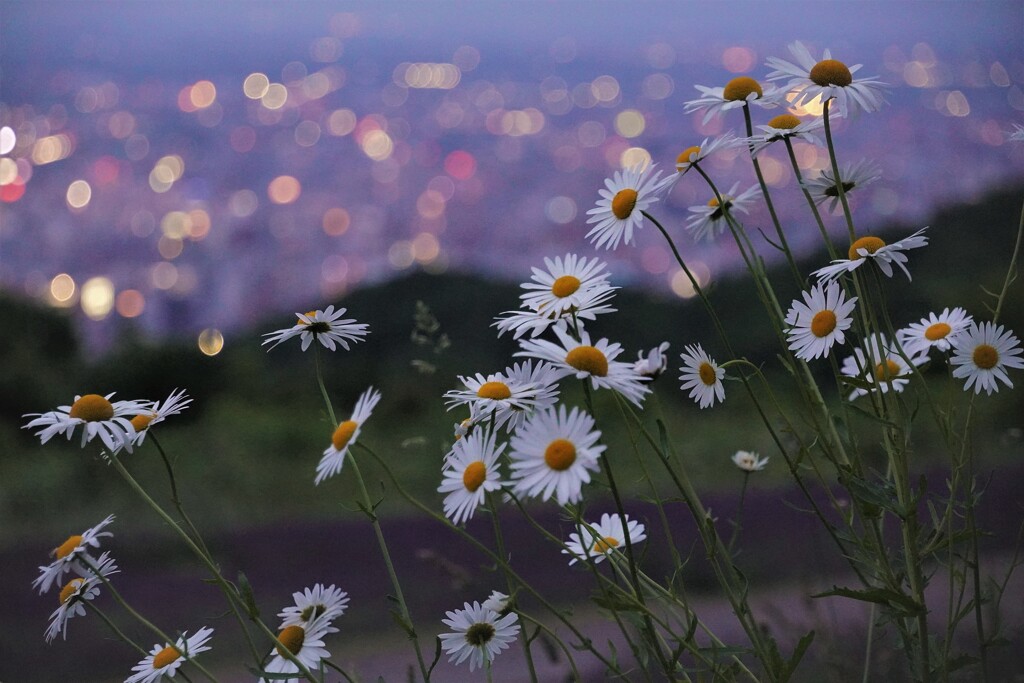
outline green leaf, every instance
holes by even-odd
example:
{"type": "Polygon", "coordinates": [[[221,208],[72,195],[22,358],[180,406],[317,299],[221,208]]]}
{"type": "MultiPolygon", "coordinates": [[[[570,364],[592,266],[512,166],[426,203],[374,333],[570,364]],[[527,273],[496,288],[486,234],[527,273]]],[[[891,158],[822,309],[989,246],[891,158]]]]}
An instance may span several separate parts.
{"type": "Polygon", "coordinates": [[[259,609],[256,603],[251,585],[246,576],[243,572],[239,572],[237,582],[239,591],[249,617],[256,620],[259,616],[259,609]]]}
{"type": "Polygon", "coordinates": [[[856,600],[884,605],[910,616],[917,616],[924,613],[924,607],[918,603],[912,598],[902,593],[886,588],[853,589],[834,586],[832,590],[812,595],[813,598],[818,598],[835,596],[850,598],[856,600]]]}
{"type": "Polygon", "coordinates": [[[815,637],[815,631],[811,630],[800,639],[792,655],[785,666],[785,678],[789,678],[794,673],[802,659],[815,637]]]}

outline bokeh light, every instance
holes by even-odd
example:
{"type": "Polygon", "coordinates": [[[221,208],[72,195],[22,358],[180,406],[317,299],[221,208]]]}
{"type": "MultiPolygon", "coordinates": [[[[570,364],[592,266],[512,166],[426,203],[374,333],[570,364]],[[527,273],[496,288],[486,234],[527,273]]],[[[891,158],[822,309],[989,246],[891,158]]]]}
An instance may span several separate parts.
{"type": "Polygon", "coordinates": [[[82,286],[81,297],[81,307],[84,313],[92,320],[101,320],[107,317],[113,308],[115,291],[113,283],[106,277],[99,276],[88,279],[82,286]]]}
{"type": "Polygon", "coordinates": [[[206,356],[214,356],[220,353],[224,346],[224,337],[220,330],[213,328],[208,328],[201,331],[198,336],[197,343],[200,350],[206,356]]]}

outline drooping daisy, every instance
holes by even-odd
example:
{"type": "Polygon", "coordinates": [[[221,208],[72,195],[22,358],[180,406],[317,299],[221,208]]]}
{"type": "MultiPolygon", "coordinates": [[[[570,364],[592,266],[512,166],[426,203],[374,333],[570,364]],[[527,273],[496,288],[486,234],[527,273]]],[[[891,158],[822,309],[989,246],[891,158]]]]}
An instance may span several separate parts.
{"type": "Polygon", "coordinates": [[[797,64],[773,57],[767,60],[767,66],[776,70],[766,76],[769,81],[788,80],[783,89],[796,94],[793,104],[802,105],[820,96],[822,102],[834,99],[833,110],[842,118],[860,110],[871,112],[879,110],[884,101],[883,90],[889,86],[873,77],[854,79],[854,75],[863,65],[857,64],[849,67],[841,61],[833,59],[829,50],[825,49],[821,60],[816,60],[802,43],[798,41],[788,46],[797,64]]]}
{"type": "Polygon", "coordinates": [[[293,592],[294,604],[283,609],[278,615],[282,620],[279,629],[284,629],[290,626],[305,626],[318,619],[330,621],[343,614],[349,602],[348,594],[333,585],[325,587],[318,582],[312,589],[306,588],[301,592],[293,592]]]}
{"type": "Polygon", "coordinates": [[[39,567],[40,574],[33,582],[33,588],[38,587],[41,594],[49,591],[54,582],[60,581],[64,574],[74,570],[80,575],[84,575],[91,570],[82,561],[86,560],[95,565],[95,561],[88,552],[88,548],[100,549],[100,537],[113,536],[111,532],[101,531],[114,520],[114,515],[110,515],[97,525],[87,529],[80,534],[71,535],[60,545],[53,549],[51,554],[56,558],[51,564],[39,567]]]}
{"type": "Polygon", "coordinates": [[[984,389],[989,396],[993,391],[998,391],[998,379],[1012,389],[1013,385],[1006,372],[1007,368],[1024,368],[1024,360],[1020,356],[1022,352],[1018,338],[1011,331],[991,322],[984,322],[979,325],[972,322],[968,328],[953,339],[954,354],[949,361],[954,367],[953,376],[959,378],[967,378],[964,389],[968,392],[973,384],[976,395],[984,389]]]}
{"type": "Polygon", "coordinates": [[[444,514],[456,525],[471,518],[477,508],[484,500],[486,492],[500,489],[502,484],[497,459],[508,444],[504,443],[497,445],[494,430],[479,428],[455,442],[451,451],[446,457],[442,483],[438,488],[438,492],[447,494],[444,501],[444,514]]]}
{"type": "Polygon", "coordinates": [[[81,447],[97,436],[109,450],[114,451],[123,446],[127,451],[131,453],[135,430],[130,421],[132,417],[147,412],[146,401],[119,401],[111,402],[114,392],[105,396],[94,394],[76,396],[74,402],[68,406],[59,406],[57,410],[39,414],[27,414],[23,417],[36,417],[22,427],[28,429],[43,427],[37,434],[43,444],[57,434],[65,434],[70,441],[77,426],[82,425],[81,447]]]}
{"type": "Polygon", "coordinates": [[[447,618],[441,621],[454,631],[440,634],[441,647],[449,657],[449,662],[453,662],[457,665],[468,659],[471,672],[488,664],[503,650],[508,648],[510,643],[514,642],[520,630],[517,613],[512,612],[500,617],[497,612],[475,601],[471,604],[464,602],[464,608],[446,612],[447,618]]]}
{"type": "Polygon", "coordinates": [[[831,281],[824,285],[820,284],[813,286],[811,291],[802,293],[803,303],[794,299],[784,321],[790,328],[788,332],[789,347],[795,354],[798,359],[809,360],[827,356],[833,344],[845,344],[844,332],[853,324],[851,315],[858,297],[845,298],[845,294],[837,282],[831,281]]]}
{"type": "Polygon", "coordinates": [[[731,130],[722,135],[714,138],[705,138],[701,144],[692,146],[685,149],[677,156],[676,165],[677,174],[670,175],[666,181],[674,180],[683,175],[692,167],[699,164],[699,162],[717,152],[736,148],[743,145],[743,139],[736,136],[731,130]]]}
{"type": "Polygon", "coordinates": [[[184,390],[175,389],[164,402],[154,401],[146,412],[136,415],[130,421],[136,432],[133,444],[137,446],[142,444],[150,428],[169,417],[180,413],[189,406],[193,399],[187,396],[184,390]]]}
{"type": "Polygon", "coordinates": [[[513,601],[510,596],[494,589],[482,604],[484,608],[490,609],[495,612],[501,617],[509,613],[513,607],[513,601]]]}
{"type": "Polygon", "coordinates": [[[739,184],[737,181],[727,193],[721,194],[721,205],[718,197],[713,197],[704,205],[692,206],[687,209],[692,214],[687,220],[685,228],[694,234],[694,239],[699,241],[705,239],[710,240],[725,231],[727,224],[726,214],[733,214],[737,212],[749,213],[749,207],[755,198],[760,197],[761,191],[758,186],[752,186],[738,195],[739,184]]]}
{"type": "MultiPolygon", "coordinates": [[[[829,202],[828,208],[829,212],[835,212],[840,201],[838,184],[831,167],[827,167],[815,178],[805,180],[803,184],[818,205],[829,202]]],[[[867,160],[860,161],[844,165],[840,170],[843,193],[848,195],[855,190],[879,179],[882,175],[880,169],[867,160]]]]}
{"type": "Polygon", "coordinates": [[[910,236],[891,244],[886,244],[882,239],[875,236],[861,237],[852,243],[848,251],[848,259],[836,259],[829,265],[817,270],[812,274],[818,277],[820,283],[828,282],[837,278],[844,273],[851,272],[870,260],[876,264],[887,277],[893,277],[893,263],[902,270],[910,281],[912,277],[904,264],[908,261],[905,251],[926,246],[929,239],[923,234],[928,227],[924,227],[910,236]]]}
{"type": "Polygon", "coordinates": [[[192,636],[186,639],[184,631],[173,646],[167,643],[163,645],[157,644],[151,649],[150,654],[131,669],[136,672],[125,680],[125,683],[155,683],[165,676],[172,678],[184,661],[194,659],[195,655],[212,649],[206,645],[213,632],[212,628],[205,627],[200,629],[192,636]]]}
{"type": "Polygon", "coordinates": [[[641,523],[631,519],[626,514],[627,531],[623,532],[622,519],[618,514],[603,513],[600,522],[578,527],[576,532],[571,533],[562,553],[571,555],[570,565],[591,559],[598,564],[619,547],[625,548],[627,532],[631,546],[646,539],[645,526],[641,523]]]}
{"type": "Polygon", "coordinates": [[[445,395],[449,409],[465,404],[470,407],[474,422],[492,420],[495,429],[506,426],[509,432],[518,429],[534,410],[553,405],[558,397],[557,383],[561,376],[548,364],[527,362],[507,367],[505,373],[496,373],[485,376],[479,373],[474,377],[459,376],[459,380],[464,384],[465,389],[448,391],[445,395]]]}
{"type": "Polygon", "coordinates": [[[814,133],[823,128],[824,122],[822,118],[816,118],[804,121],[792,114],[786,113],[774,117],[765,125],[757,126],[762,132],[753,136],[748,139],[751,149],[751,153],[756,156],[774,142],[782,140],[802,140],[819,146],[823,142],[814,133]]]}
{"type": "Polygon", "coordinates": [[[683,383],[681,387],[683,391],[689,390],[689,397],[698,403],[701,409],[712,406],[716,399],[720,402],[724,401],[725,394],[722,380],[725,375],[725,370],[717,365],[703,349],[700,344],[686,346],[681,356],[684,365],[680,368],[682,373],[679,378],[683,383]]]}
{"type": "Polygon", "coordinates": [[[919,322],[910,324],[905,328],[897,331],[897,338],[907,354],[915,354],[928,351],[933,348],[946,353],[951,347],[953,339],[970,326],[974,319],[962,308],[958,307],[951,309],[947,307],[939,315],[933,312],[919,322]]]}
{"type": "Polygon", "coordinates": [[[639,407],[644,396],[651,391],[645,384],[649,378],[637,375],[631,364],[615,360],[622,353],[621,345],[602,339],[593,345],[587,331],[581,331],[580,341],[576,341],[567,333],[555,327],[554,331],[559,340],[559,344],[544,340],[524,340],[520,342],[522,350],[515,353],[516,356],[527,356],[549,361],[560,378],[569,375],[574,375],[579,379],[590,379],[594,389],[607,388],[616,391],[639,407]]]}
{"type": "MultiPolygon", "coordinates": [[[[322,660],[331,658],[330,652],[325,648],[324,637],[329,634],[337,632],[328,619],[314,619],[311,623],[295,624],[283,627],[277,635],[278,644],[271,654],[272,658],[264,669],[266,673],[277,674],[299,673],[299,668],[295,663],[286,658],[285,653],[289,652],[310,671],[317,671],[322,660]]],[[[266,679],[260,677],[260,683],[282,683],[280,678],[266,679]]],[[[288,683],[299,683],[305,679],[301,677],[285,679],[288,683]]]]}
{"type": "Polygon", "coordinates": [[[737,467],[746,472],[762,471],[770,459],[766,457],[762,458],[755,452],[741,451],[736,452],[732,457],[732,461],[737,467]]]}
{"type": "Polygon", "coordinates": [[[706,124],[716,115],[735,108],[756,104],[763,107],[770,107],[777,106],[775,92],[776,88],[770,85],[766,88],[756,80],[748,76],[739,76],[729,81],[724,87],[707,87],[699,85],[694,86],[702,95],[698,98],[684,103],[684,112],[688,114],[697,111],[704,111],[702,123],[706,124]]]}
{"type": "Polygon", "coordinates": [[[660,179],[661,171],[655,172],[655,165],[647,166],[637,165],[630,168],[615,172],[612,178],[605,181],[606,189],[599,190],[600,198],[595,207],[588,211],[588,224],[597,223],[587,234],[587,238],[592,240],[596,248],[616,249],[621,241],[627,244],[633,244],[633,230],[642,226],[642,212],[660,199],[661,184],[660,179]]]}
{"type": "Polygon", "coordinates": [[[598,459],[606,447],[599,443],[601,433],[595,429],[595,423],[592,417],[575,407],[568,414],[564,404],[557,409],[550,409],[536,413],[511,439],[510,459],[515,492],[546,501],[554,496],[559,505],[578,502],[582,496],[582,486],[590,481],[592,472],[599,471],[598,459]]]}
{"type": "Polygon", "coordinates": [[[271,344],[269,351],[284,341],[299,335],[302,341],[301,350],[306,351],[314,340],[318,340],[322,345],[332,351],[336,350],[336,343],[346,350],[350,348],[348,342],[360,342],[369,333],[367,324],[358,323],[353,319],[340,319],[346,312],[347,308],[339,308],[336,312],[333,305],[324,310],[317,310],[304,313],[297,313],[298,322],[292,327],[265,334],[263,345],[271,344]]]}
{"type": "Polygon", "coordinates": [[[361,394],[357,401],[350,419],[342,422],[337,426],[332,435],[331,444],[324,452],[317,466],[315,482],[316,485],[341,471],[348,449],[357,439],[363,424],[371,415],[374,408],[381,398],[381,393],[370,387],[361,394]]]}
{"type": "Polygon", "coordinates": [[[100,586],[104,583],[100,577],[105,578],[119,571],[116,564],[107,551],[100,555],[95,564],[96,570],[88,569],[83,576],[76,577],[67,582],[60,592],[59,597],[60,605],[50,616],[50,623],[45,633],[45,640],[50,643],[60,633],[66,641],[67,622],[75,616],[83,616],[87,613],[83,603],[94,600],[100,593],[100,586]]]}
{"type": "Polygon", "coordinates": [[[1007,133],[1008,140],[1012,142],[1024,142],[1024,125],[1016,124],[1012,124],[1014,129],[1014,130],[1007,133]]]}
{"type": "MultiPolygon", "coordinates": [[[[897,393],[902,392],[913,372],[912,368],[883,334],[872,334],[862,346],[854,349],[854,355],[844,359],[841,369],[841,375],[857,378],[873,386],[869,389],[857,387],[849,395],[850,400],[866,395],[871,391],[880,390],[883,394],[892,391],[897,393]]],[[[927,352],[915,354],[911,354],[904,349],[913,366],[919,366],[928,361],[927,352]]]]}
{"type": "Polygon", "coordinates": [[[668,366],[668,359],[666,352],[670,346],[668,342],[663,342],[657,346],[651,349],[649,353],[645,356],[643,352],[638,352],[638,359],[633,366],[634,372],[642,376],[649,377],[652,381],[658,377],[666,371],[668,366]]]}

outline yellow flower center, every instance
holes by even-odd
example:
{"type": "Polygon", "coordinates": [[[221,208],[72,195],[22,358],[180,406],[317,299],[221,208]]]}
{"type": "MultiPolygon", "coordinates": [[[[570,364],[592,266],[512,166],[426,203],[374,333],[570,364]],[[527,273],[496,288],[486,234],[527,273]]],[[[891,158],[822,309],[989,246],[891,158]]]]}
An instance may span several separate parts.
{"type": "Polygon", "coordinates": [[[477,392],[478,397],[483,398],[497,400],[502,400],[510,398],[511,392],[507,385],[498,381],[489,381],[481,385],[477,392]]]}
{"type": "Polygon", "coordinates": [[[813,335],[819,338],[825,337],[832,333],[837,325],[837,319],[835,313],[831,310],[825,309],[815,314],[811,322],[810,328],[813,335]]]}
{"type": "Polygon", "coordinates": [[[346,447],[354,435],[358,427],[358,422],[351,420],[347,420],[338,425],[332,436],[332,443],[335,449],[340,451],[346,447]]]}
{"type": "Polygon", "coordinates": [[[701,146],[692,146],[683,150],[679,155],[676,162],[677,166],[677,169],[681,171],[688,167],[691,164],[690,157],[695,154],[699,155],[701,151],[701,146]]]}
{"type": "Polygon", "coordinates": [[[105,397],[95,394],[88,394],[82,396],[73,403],[69,412],[70,417],[81,419],[88,422],[95,422],[108,420],[114,416],[114,410],[112,404],[105,397]]]}
{"type": "Polygon", "coordinates": [[[82,542],[82,535],[72,535],[62,544],[54,550],[54,554],[57,559],[63,559],[72,553],[82,542]]]}
{"type": "Polygon", "coordinates": [[[991,369],[997,365],[999,361],[999,355],[997,350],[989,344],[979,344],[973,352],[972,357],[974,364],[979,368],[985,370],[991,369]]]}
{"type": "Polygon", "coordinates": [[[610,536],[605,536],[605,537],[596,541],[592,549],[592,553],[605,554],[619,545],[619,541],[615,538],[610,536]]]}
{"type": "Polygon", "coordinates": [[[698,369],[698,374],[701,381],[707,386],[714,386],[717,381],[717,375],[714,367],[710,363],[702,362],[698,369]]]}
{"type": "Polygon", "coordinates": [[[853,79],[849,68],[843,63],[837,60],[829,59],[818,62],[812,69],[809,74],[810,80],[820,87],[835,86],[845,87],[850,85],[853,79]]]}
{"type": "Polygon", "coordinates": [[[945,338],[951,331],[951,326],[944,322],[938,322],[931,325],[924,331],[924,337],[930,341],[936,341],[945,338]]]}
{"type": "Polygon", "coordinates": [[[153,661],[153,669],[155,670],[169,665],[182,656],[173,646],[167,646],[154,656],[153,661]]]}
{"type": "Polygon", "coordinates": [[[494,626],[487,622],[479,622],[471,625],[467,630],[465,635],[465,639],[468,644],[474,647],[480,647],[486,644],[492,639],[496,632],[494,626]]]}
{"type": "Polygon", "coordinates": [[[754,79],[746,76],[740,76],[729,81],[723,91],[723,99],[727,101],[740,101],[745,100],[752,93],[756,93],[758,99],[764,94],[761,85],[754,79]]]}
{"type": "MultiPolygon", "coordinates": [[[[317,311],[307,311],[304,315],[308,318],[313,318],[316,312],[317,311]]],[[[297,324],[302,325],[308,325],[309,323],[305,320],[299,318],[297,324]]]]}
{"type": "Polygon", "coordinates": [[[482,486],[485,481],[487,472],[485,464],[481,461],[474,461],[465,468],[463,475],[463,482],[466,489],[471,493],[477,491],[482,486]]]}
{"type": "Polygon", "coordinates": [[[156,413],[152,413],[147,415],[138,415],[131,418],[130,422],[135,430],[137,432],[141,432],[147,429],[152,420],[156,417],[156,413]]]}
{"type": "Polygon", "coordinates": [[[876,366],[874,374],[875,378],[878,382],[889,382],[900,375],[900,367],[893,359],[887,359],[876,366]]]}
{"type": "Polygon", "coordinates": [[[707,206],[712,207],[716,207],[716,210],[711,214],[709,218],[714,221],[721,219],[724,214],[723,209],[726,210],[730,209],[732,205],[732,198],[727,195],[723,195],[724,205],[721,205],[717,197],[713,197],[707,202],[707,206]]]}
{"type": "Polygon", "coordinates": [[[551,290],[554,295],[560,298],[568,297],[577,291],[581,284],[580,280],[574,276],[570,275],[565,275],[556,279],[552,285],[551,290]]]}
{"type": "Polygon", "coordinates": [[[285,656],[285,649],[293,655],[297,655],[302,648],[305,636],[305,630],[301,627],[296,625],[292,625],[286,627],[280,631],[277,638],[279,642],[277,649],[278,653],[283,657],[285,656]]]}
{"type": "Polygon", "coordinates": [[[560,471],[567,470],[576,461],[576,450],[574,444],[566,439],[560,438],[553,441],[547,446],[544,456],[545,462],[551,470],[560,471]]]}
{"type": "Polygon", "coordinates": [[[618,220],[623,220],[629,217],[633,211],[637,201],[638,195],[637,190],[630,188],[620,190],[613,198],[611,205],[612,212],[618,220]]]}
{"type": "Polygon", "coordinates": [[[865,249],[868,254],[873,254],[879,249],[887,245],[882,239],[872,236],[866,236],[856,240],[851,245],[848,252],[848,258],[852,261],[864,258],[858,253],[860,249],[865,249]]]}
{"type": "Polygon", "coordinates": [[[795,128],[800,125],[801,121],[797,116],[787,113],[776,116],[769,121],[767,125],[772,128],[779,129],[790,130],[795,128]]]}
{"type": "Polygon", "coordinates": [[[575,348],[568,352],[565,360],[567,364],[577,370],[601,377],[607,376],[608,370],[608,361],[604,354],[595,347],[583,345],[575,348]]]}
{"type": "Polygon", "coordinates": [[[67,603],[86,579],[80,578],[75,578],[70,581],[64,586],[60,592],[59,597],[60,604],[67,603]]]}

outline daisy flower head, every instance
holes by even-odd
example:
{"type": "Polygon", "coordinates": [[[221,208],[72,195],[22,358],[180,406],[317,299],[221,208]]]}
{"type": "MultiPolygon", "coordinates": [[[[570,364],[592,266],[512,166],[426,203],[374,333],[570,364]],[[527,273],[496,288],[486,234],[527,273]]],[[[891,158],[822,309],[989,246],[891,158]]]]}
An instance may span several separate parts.
{"type": "Polygon", "coordinates": [[[851,315],[858,297],[845,298],[845,294],[837,282],[831,281],[824,285],[820,284],[813,286],[811,292],[802,292],[803,302],[794,299],[784,321],[790,328],[788,332],[789,347],[799,359],[808,360],[827,356],[832,346],[837,343],[842,345],[845,341],[844,331],[852,325],[851,315]]]}
{"type": "Polygon", "coordinates": [[[133,417],[130,421],[135,431],[134,445],[141,445],[148,433],[149,428],[163,421],[168,417],[178,414],[187,408],[193,399],[187,396],[184,390],[175,389],[164,402],[153,401],[148,410],[133,417]]]}
{"type": "Polygon", "coordinates": [[[748,473],[763,470],[769,460],[767,457],[762,458],[755,452],[741,451],[736,452],[731,458],[733,463],[740,469],[748,473]]]}
{"type": "Polygon", "coordinates": [[[1024,142],[1024,125],[1016,124],[1012,124],[1014,129],[1015,130],[1007,132],[1007,136],[1009,141],[1014,142],[1024,142]]]}
{"type": "Polygon", "coordinates": [[[725,370],[717,365],[703,349],[700,344],[685,346],[685,351],[680,355],[683,362],[679,379],[683,382],[682,387],[683,392],[689,390],[689,397],[699,404],[701,409],[712,406],[716,400],[723,403],[725,395],[723,381],[725,370]]]}
{"type": "Polygon", "coordinates": [[[59,597],[59,606],[50,616],[50,623],[45,633],[46,642],[51,642],[60,633],[66,641],[67,621],[76,616],[83,616],[87,613],[83,603],[94,600],[99,594],[103,579],[119,571],[116,564],[107,552],[103,552],[95,563],[96,570],[87,569],[84,575],[74,578],[67,582],[60,592],[59,597]]]}
{"type": "Polygon", "coordinates": [[[494,589],[482,604],[482,607],[492,610],[500,616],[508,614],[513,608],[513,601],[510,596],[494,589]]]}
{"type": "Polygon", "coordinates": [[[783,89],[795,94],[794,105],[800,106],[820,97],[820,102],[835,101],[834,109],[839,116],[846,117],[859,111],[871,112],[879,110],[884,101],[884,90],[890,86],[872,77],[854,78],[854,74],[862,68],[860,64],[849,66],[838,60],[833,59],[830,51],[826,48],[820,60],[814,58],[806,47],[798,41],[788,46],[796,63],[772,57],[767,60],[767,67],[775,69],[766,76],[769,81],[787,81],[783,89]]]}
{"type": "Polygon", "coordinates": [[[731,130],[722,135],[714,138],[706,138],[698,145],[691,146],[685,149],[677,156],[676,165],[677,173],[669,176],[665,182],[673,182],[686,173],[689,169],[714,153],[739,147],[743,145],[744,139],[736,136],[731,130]]]}
{"type": "Polygon", "coordinates": [[[497,460],[508,444],[496,445],[496,438],[493,430],[481,428],[456,441],[450,453],[446,456],[442,482],[438,488],[438,492],[447,494],[444,500],[444,514],[456,525],[471,518],[479,505],[483,503],[486,492],[500,490],[502,485],[497,460]]]}
{"type": "Polygon", "coordinates": [[[579,561],[593,560],[598,564],[619,547],[625,547],[627,534],[632,546],[646,539],[645,526],[635,520],[630,520],[628,515],[625,515],[627,528],[624,533],[621,517],[617,514],[604,513],[599,522],[578,527],[576,532],[571,533],[562,553],[572,555],[569,566],[579,561]]]}
{"type": "Polygon", "coordinates": [[[601,432],[596,430],[593,418],[575,407],[568,414],[564,404],[556,410],[552,408],[535,414],[511,439],[510,458],[515,492],[546,501],[554,496],[559,505],[578,502],[582,497],[582,486],[590,481],[592,472],[599,471],[598,459],[606,447],[599,443],[601,432]]]}
{"type": "Polygon", "coordinates": [[[22,428],[44,427],[36,434],[44,444],[57,434],[65,434],[70,441],[77,426],[82,426],[81,447],[97,436],[111,452],[123,447],[131,453],[135,432],[130,418],[147,412],[147,401],[111,401],[114,392],[105,396],[90,394],[77,396],[71,405],[59,406],[57,410],[39,414],[27,414],[23,417],[35,417],[22,428]]]}
{"type": "Polygon", "coordinates": [[[465,389],[448,391],[445,395],[450,409],[464,404],[470,407],[473,422],[492,420],[495,429],[506,426],[509,432],[519,428],[530,413],[537,409],[553,405],[558,397],[557,383],[560,377],[549,364],[528,361],[508,367],[504,373],[496,373],[485,376],[479,373],[473,377],[458,376],[465,389]]]}
{"type": "Polygon", "coordinates": [[[698,85],[693,86],[702,94],[698,98],[684,103],[684,112],[688,114],[697,111],[704,112],[702,124],[707,124],[714,116],[732,109],[755,104],[764,107],[776,106],[775,87],[770,85],[766,88],[755,79],[748,76],[739,76],[732,79],[723,87],[709,87],[698,85]]]}
{"type": "Polygon", "coordinates": [[[95,565],[95,560],[89,555],[88,548],[100,549],[100,538],[114,535],[110,532],[102,530],[114,520],[114,515],[110,515],[96,525],[87,529],[80,534],[71,535],[60,545],[53,549],[51,553],[55,558],[51,564],[39,567],[40,574],[33,582],[33,588],[39,587],[39,594],[48,592],[53,584],[73,569],[79,574],[84,575],[90,571],[83,559],[95,565]]]}
{"type": "MultiPolygon", "coordinates": [[[[839,185],[831,168],[825,168],[817,178],[804,180],[804,186],[818,205],[829,202],[828,208],[829,212],[835,212],[840,202],[840,194],[839,185]]],[[[840,175],[842,182],[842,190],[845,195],[882,177],[880,169],[867,160],[861,160],[843,166],[840,170],[840,175]]]]}
{"type": "Polygon", "coordinates": [[[306,351],[315,339],[328,349],[335,352],[337,344],[349,351],[349,342],[361,342],[368,332],[368,324],[359,323],[352,319],[341,319],[348,309],[342,308],[335,310],[333,304],[325,309],[296,314],[298,319],[297,323],[291,327],[265,334],[263,345],[271,344],[269,351],[284,341],[299,335],[302,341],[301,350],[306,351]]]}
{"type": "Polygon", "coordinates": [[[501,616],[495,611],[475,601],[471,604],[464,602],[464,608],[446,612],[447,617],[441,621],[454,631],[438,635],[444,652],[449,655],[449,662],[453,662],[457,665],[468,659],[471,672],[488,664],[503,650],[508,648],[510,643],[514,642],[520,630],[518,615],[514,612],[501,616]]]}
{"type": "Polygon", "coordinates": [[[868,388],[856,387],[849,396],[850,400],[866,395],[871,391],[880,390],[883,394],[891,391],[900,393],[908,383],[913,371],[912,365],[919,366],[928,361],[928,352],[912,354],[904,348],[904,353],[910,358],[910,365],[883,334],[873,334],[859,347],[854,349],[854,355],[844,359],[841,369],[842,375],[859,379],[873,385],[868,388]]]}
{"type": "MultiPolygon", "coordinates": [[[[330,653],[325,647],[324,638],[327,634],[338,632],[337,628],[332,627],[329,619],[315,619],[308,623],[288,625],[282,628],[277,635],[278,645],[269,653],[272,657],[265,667],[264,672],[273,674],[299,673],[299,667],[285,656],[289,653],[311,671],[317,671],[321,661],[330,658],[330,653]]],[[[260,683],[281,683],[281,679],[276,677],[272,679],[259,678],[260,683]]],[[[290,683],[300,683],[304,678],[300,676],[286,679],[290,683]]]]}
{"type": "Polygon", "coordinates": [[[905,328],[897,331],[897,337],[901,345],[909,355],[928,351],[934,348],[943,352],[949,351],[956,336],[968,328],[973,321],[972,316],[968,315],[964,309],[959,307],[951,309],[947,307],[939,314],[933,312],[919,322],[910,324],[905,328]]]}
{"type": "Polygon", "coordinates": [[[587,224],[596,224],[585,236],[592,240],[596,248],[616,249],[620,242],[633,245],[633,231],[642,225],[642,212],[658,201],[661,195],[660,171],[655,171],[655,165],[645,166],[641,164],[615,172],[612,178],[605,180],[605,189],[599,190],[600,198],[595,207],[589,210],[587,224]]]}
{"type": "Polygon", "coordinates": [[[184,661],[193,659],[197,654],[212,649],[206,645],[213,632],[213,628],[203,627],[190,637],[185,637],[187,632],[183,632],[174,645],[166,644],[162,645],[158,644],[154,645],[149,654],[135,666],[131,669],[136,672],[126,679],[124,683],[155,683],[164,677],[173,678],[184,661]]]}
{"type": "Polygon", "coordinates": [[[845,273],[851,272],[869,261],[874,262],[887,277],[893,277],[893,264],[899,267],[910,281],[912,277],[905,265],[908,259],[905,251],[926,246],[929,240],[924,234],[926,227],[909,236],[890,245],[880,238],[875,236],[861,237],[852,243],[848,251],[848,258],[835,260],[829,265],[814,271],[813,275],[817,276],[820,283],[832,281],[845,273]]]}
{"type": "Polygon", "coordinates": [[[589,334],[585,330],[581,331],[579,342],[565,332],[555,327],[554,331],[559,340],[558,344],[545,340],[520,340],[521,351],[515,352],[516,356],[533,357],[550,362],[559,378],[572,375],[579,379],[589,379],[594,389],[607,388],[616,391],[639,407],[644,397],[650,390],[645,384],[649,379],[636,373],[631,364],[615,360],[622,352],[621,346],[604,339],[592,344],[589,334]]]}
{"type": "Polygon", "coordinates": [[[326,587],[318,583],[312,589],[306,588],[301,592],[293,592],[294,604],[283,609],[278,615],[282,620],[280,629],[284,629],[290,626],[306,626],[317,620],[321,619],[329,622],[344,613],[349,603],[348,594],[333,585],[326,587]]]}
{"type": "Polygon", "coordinates": [[[738,194],[739,182],[733,184],[729,191],[721,194],[721,202],[717,196],[710,199],[706,205],[691,206],[687,209],[692,214],[687,220],[685,228],[693,233],[695,240],[710,240],[725,231],[727,224],[726,215],[738,212],[749,213],[749,206],[761,193],[760,188],[755,185],[738,194]]]}
{"type": "Polygon", "coordinates": [[[1024,360],[1020,356],[1022,352],[1019,340],[1010,330],[1004,330],[1003,326],[988,322],[979,324],[972,322],[969,328],[953,339],[954,354],[949,361],[955,367],[952,373],[955,378],[967,378],[964,389],[968,391],[973,386],[977,395],[984,389],[989,396],[993,391],[998,391],[998,379],[1009,387],[1014,387],[1006,372],[1007,368],[1024,369],[1024,360]]]}
{"type": "Polygon", "coordinates": [[[315,485],[340,472],[344,463],[345,457],[350,446],[355,443],[364,423],[372,414],[373,410],[381,398],[380,392],[370,387],[361,394],[356,403],[350,418],[340,423],[335,429],[332,435],[331,444],[324,452],[316,468],[315,485]]]}
{"type": "Polygon", "coordinates": [[[801,140],[817,145],[822,145],[822,140],[814,133],[824,127],[824,120],[820,118],[815,118],[805,121],[790,113],[783,113],[772,118],[767,125],[759,125],[758,127],[762,132],[748,139],[752,155],[756,156],[774,142],[782,140],[801,140]]]}
{"type": "Polygon", "coordinates": [[[585,305],[594,306],[613,297],[615,288],[608,283],[609,273],[603,271],[606,267],[605,263],[597,259],[580,258],[570,253],[563,258],[544,259],[546,270],[533,267],[531,281],[520,286],[528,291],[520,296],[523,307],[542,313],[560,317],[585,305]]]}
{"type": "Polygon", "coordinates": [[[641,376],[648,377],[653,381],[667,370],[668,364],[668,359],[666,352],[670,346],[669,342],[663,342],[657,346],[651,349],[646,356],[642,351],[638,353],[638,359],[633,366],[634,372],[641,376]]]}

